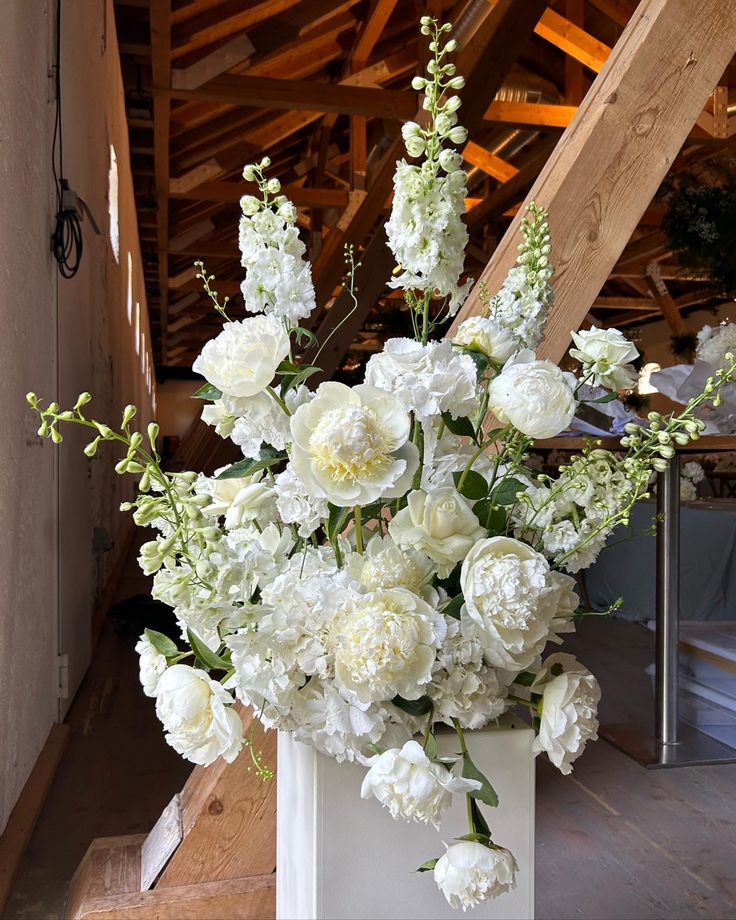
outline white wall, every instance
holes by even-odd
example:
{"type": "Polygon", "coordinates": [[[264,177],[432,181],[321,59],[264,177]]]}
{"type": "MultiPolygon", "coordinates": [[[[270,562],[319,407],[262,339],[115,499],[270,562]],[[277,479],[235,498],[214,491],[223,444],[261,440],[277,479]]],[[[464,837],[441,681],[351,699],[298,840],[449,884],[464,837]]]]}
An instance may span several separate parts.
{"type": "Polygon", "coordinates": [[[47,75],[53,60],[54,0],[3,0],[0,36],[0,177],[4,194],[0,220],[0,650],[0,832],[55,719],[70,701],[58,701],[53,680],[57,652],[70,654],[70,698],[87,668],[97,575],[92,553],[93,527],[104,527],[114,540],[114,549],[102,557],[100,573],[104,581],[123,545],[129,522],[117,509],[121,500],[132,495],[132,483],[113,474],[110,449],[91,461],[80,452],[88,437],[67,429],[60,449],[38,438],[23,396],[29,389],[69,407],[83,389],[96,396],[90,407],[98,418],[115,422],[128,402],[139,404],[143,427],[151,417],[151,398],[144,373],[150,338],[131,181],[124,105],[112,0],[63,1],[62,42],[62,84],[65,176],[92,210],[103,235],[96,237],[85,220],[83,225],[85,250],[80,271],[72,281],[59,278],[48,248],[55,206],[50,163],[53,86],[47,75]],[[118,161],[119,262],[110,247],[108,186],[111,144],[118,161]],[[136,338],[136,303],[141,306],[136,338]],[[130,291],[132,305],[129,323],[127,302],[130,291]]]}

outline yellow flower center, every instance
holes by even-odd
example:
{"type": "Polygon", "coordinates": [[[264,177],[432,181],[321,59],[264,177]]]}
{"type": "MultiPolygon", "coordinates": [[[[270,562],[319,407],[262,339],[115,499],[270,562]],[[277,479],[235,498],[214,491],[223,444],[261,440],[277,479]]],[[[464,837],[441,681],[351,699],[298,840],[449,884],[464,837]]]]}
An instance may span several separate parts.
{"type": "Polygon", "coordinates": [[[336,481],[362,481],[375,479],[384,474],[391,464],[390,446],[374,412],[363,406],[350,407],[334,407],[323,414],[318,428],[310,436],[309,449],[314,463],[336,481]]]}

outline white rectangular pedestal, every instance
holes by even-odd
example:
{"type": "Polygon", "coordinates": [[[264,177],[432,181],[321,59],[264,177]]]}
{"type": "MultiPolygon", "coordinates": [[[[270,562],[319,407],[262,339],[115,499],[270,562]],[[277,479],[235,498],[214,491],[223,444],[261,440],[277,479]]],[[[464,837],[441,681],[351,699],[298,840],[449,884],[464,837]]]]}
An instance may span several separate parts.
{"type": "MultiPolygon", "coordinates": [[[[277,920],[458,920],[462,912],[451,909],[429,873],[416,873],[418,865],[445,852],[443,843],[468,832],[465,796],[454,795],[452,808],[446,813],[440,832],[431,826],[394,820],[375,799],[361,800],[360,789],[366,770],[359,765],[335,762],[280,732],[278,749],[277,808],[277,920]]],[[[528,726],[508,721],[500,726],[466,734],[470,753],[477,766],[487,774],[499,796],[498,808],[482,807],[496,842],[512,850],[518,863],[517,888],[468,912],[476,920],[526,920],[534,915],[534,761],[531,750],[534,733],[528,726]]],[[[441,754],[456,754],[459,745],[453,732],[437,735],[441,754]]]]}

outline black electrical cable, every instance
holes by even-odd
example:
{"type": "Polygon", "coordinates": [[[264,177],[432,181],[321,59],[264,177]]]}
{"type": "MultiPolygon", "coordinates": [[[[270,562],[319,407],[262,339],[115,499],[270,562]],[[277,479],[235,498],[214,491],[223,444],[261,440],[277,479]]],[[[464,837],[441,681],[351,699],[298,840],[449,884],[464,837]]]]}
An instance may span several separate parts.
{"type": "Polygon", "coordinates": [[[51,248],[58,265],[61,276],[68,279],[75,276],[79,268],[83,251],[83,238],[80,218],[75,206],[64,206],[64,190],[69,188],[63,169],[63,138],[62,115],[61,78],[60,70],[61,62],[61,0],[57,0],[56,6],[55,67],[55,102],[56,106],[52,145],[52,169],[57,199],[57,210],[55,226],[51,238],[51,248]],[[57,147],[59,168],[57,173],[57,147]]]}

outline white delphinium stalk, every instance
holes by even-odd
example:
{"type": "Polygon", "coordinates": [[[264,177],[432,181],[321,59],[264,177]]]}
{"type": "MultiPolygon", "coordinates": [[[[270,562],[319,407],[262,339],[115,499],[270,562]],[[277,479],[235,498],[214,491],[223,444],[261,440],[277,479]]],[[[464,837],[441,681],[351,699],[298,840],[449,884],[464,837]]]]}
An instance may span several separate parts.
{"type": "Polygon", "coordinates": [[[433,56],[427,67],[428,77],[415,77],[411,86],[424,93],[423,107],[429,114],[429,125],[425,128],[413,122],[403,125],[402,132],[409,157],[423,159],[419,164],[410,164],[403,160],[398,163],[394,179],[394,194],[390,218],[386,224],[388,243],[397,261],[398,271],[389,283],[391,287],[417,290],[449,299],[448,308],[451,315],[455,313],[467,294],[469,284],[459,285],[468,233],[462,219],[465,208],[466,178],[460,155],[445,145],[464,144],[468,132],[458,124],[459,96],[450,94],[464,85],[463,77],[455,75],[455,66],[446,59],[456,46],[455,40],[445,41],[445,35],[452,28],[449,23],[439,28],[432,22],[424,27],[434,36],[430,46],[433,56]]]}
{"type": "Polygon", "coordinates": [[[284,196],[279,194],[281,188],[278,179],[265,177],[264,171],[270,164],[270,159],[264,158],[260,163],[246,166],[242,172],[246,181],[257,182],[262,197],[247,195],[241,199],[242,216],[240,221],[239,242],[242,255],[241,263],[247,271],[241,288],[247,309],[251,312],[271,313],[293,327],[302,319],[308,317],[315,307],[315,296],[309,264],[304,259],[305,247],[299,236],[296,224],[297,212],[295,206],[284,196]]]}
{"type": "Polygon", "coordinates": [[[500,290],[492,299],[487,309],[487,315],[514,336],[518,348],[535,348],[541,342],[552,298],[551,278],[554,271],[549,262],[550,236],[546,210],[531,202],[528,209],[528,215],[522,219],[520,227],[523,238],[516,264],[509,272],[500,290]]]}

